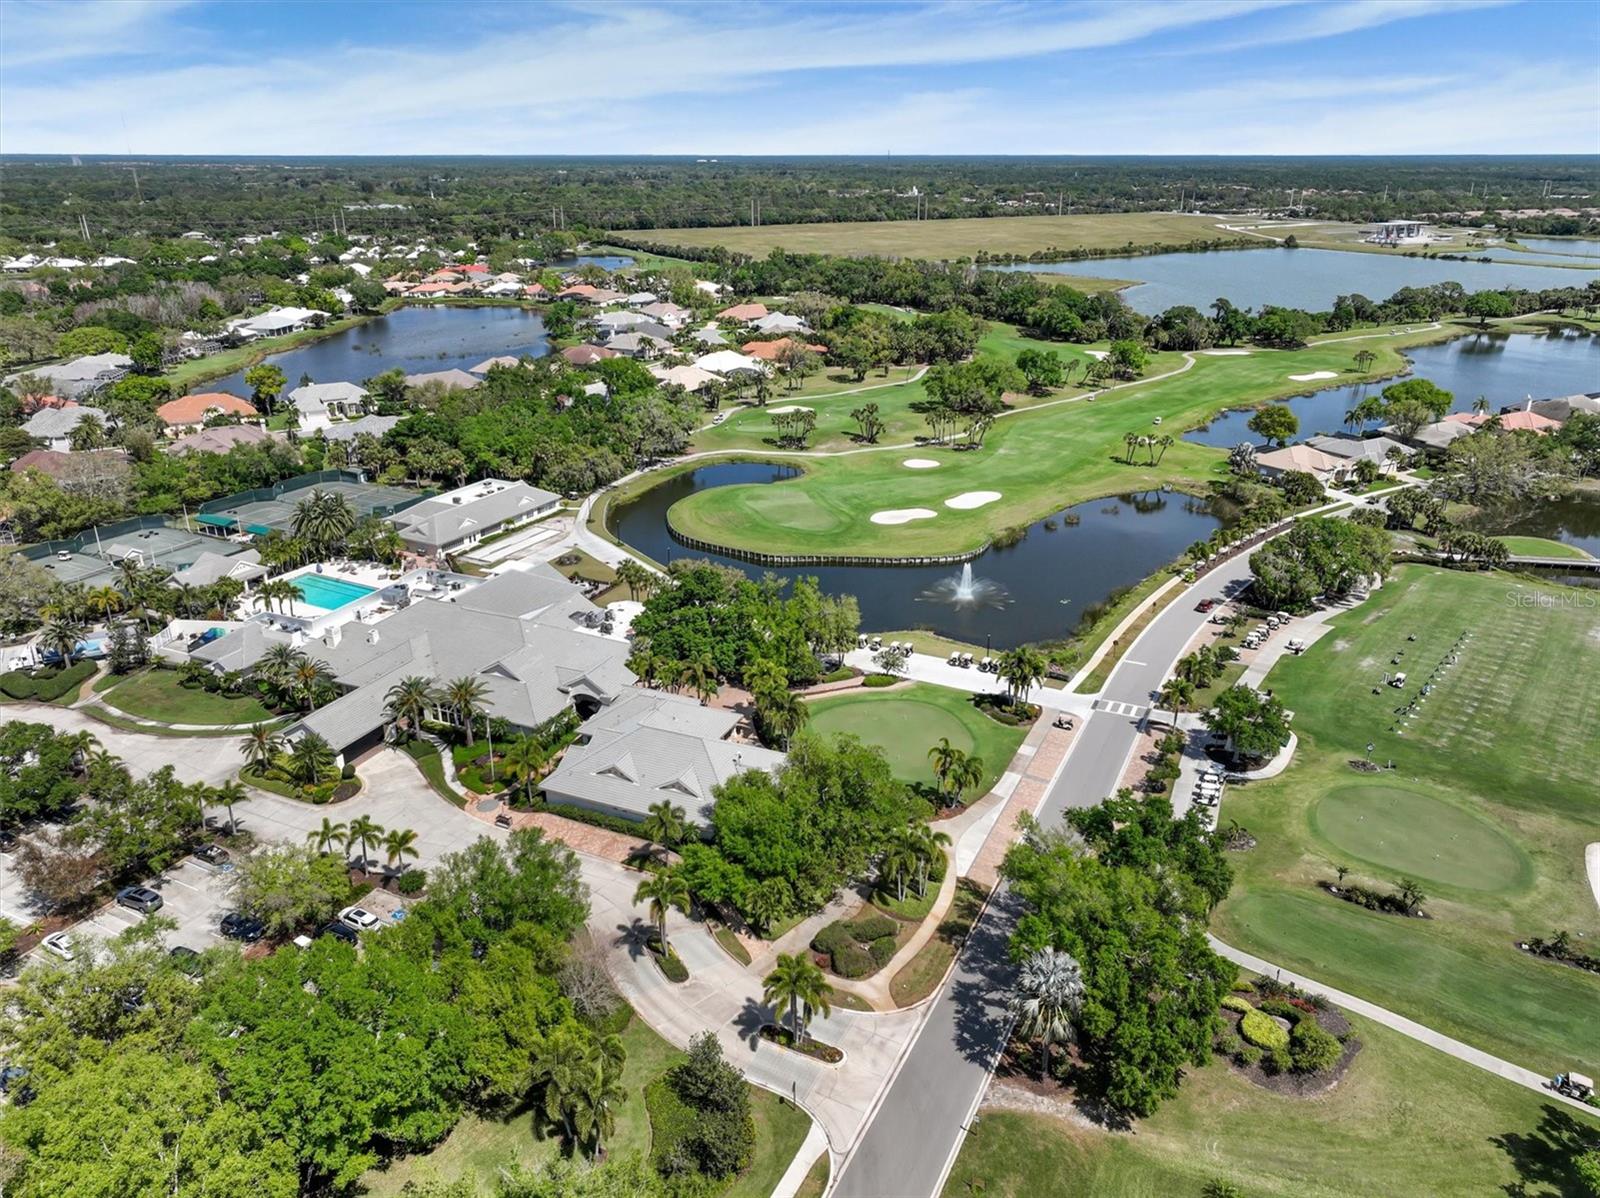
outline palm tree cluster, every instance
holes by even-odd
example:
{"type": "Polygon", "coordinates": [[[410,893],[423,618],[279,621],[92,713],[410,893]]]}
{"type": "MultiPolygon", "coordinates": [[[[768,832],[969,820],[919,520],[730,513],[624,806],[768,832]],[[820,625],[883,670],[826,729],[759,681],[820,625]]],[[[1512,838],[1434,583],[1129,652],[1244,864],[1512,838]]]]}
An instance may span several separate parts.
{"type": "Polygon", "coordinates": [[[1125,459],[1128,464],[1134,464],[1135,451],[1143,451],[1146,455],[1148,465],[1155,466],[1159,464],[1166,451],[1175,443],[1175,439],[1169,435],[1141,434],[1130,432],[1124,435],[1124,439],[1126,455],[1125,459]]]}
{"type": "Polygon", "coordinates": [[[1049,663],[1041,652],[1029,646],[1022,646],[1005,652],[999,657],[996,673],[1007,683],[1007,692],[1014,705],[1021,705],[1034,686],[1042,682],[1048,673],[1049,663]]]}
{"type": "Polygon", "coordinates": [[[1222,673],[1226,665],[1238,658],[1238,651],[1230,646],[1203,645],[1181,659],[1175,665],[1175,679],[1188,683],[1192,688],[1188,697],[1192,699],[1194,689],[1204,688],[1212,684],[1222,673]]]}
{"type": "Polygon", "coordinates": [[[383,850],[390,872],[402,873],[410,866],[406,859],[419,857],[417,833],[411,829],[385,829],[363,814],[348,823],[333,821],[323,816],[321,826],[308,834],[305,840],[315,851],[325,854],[341,852],[348,856],[355,849],[360,848],[360,869],[367,872],[370,850],[375,845],[383,850]]]}
{"type": "Polygon", "coordinates": [[[273,644],[263,654],[256,668],[256,676],[268,689],[276,705],[310,711],[334,696],[335,690],[333,677],[324,663],[289,645],[273,644]]]}
{"type": "Polygon", "coordinates": [[[942,857],[943,849],[952,843],[948,835],[919,822],[897,830],[891,835],[879,862],[879,880],[891,882],[896,888],[896,898],[905,901],[908,880],[913,884],[919,897],[924,897],[932,867],[942,857]]]}
{"type": "Polygon", "coordinates": [[[247,768],[260,775],[276,769],[284,777],[305,787],[313,787],[326,778],[334,768],[337,756],[326,740],[316,733],[307,733],[291,744],[285,737],[270,725],[258,723],[251,726],[240,742],[240,749],[246,760],[247,768]]]}
{"type": "Polygon", "coordinates": [[[542,1037],[532,1052],[532,1080],[541,1090],[540,1108],[546,1119],[563,1127],[567,1138],[575,1147],[585,1148],[596,1158],[603,1155],[605,1140],[612,1134],[615,1124],[615,1109],[626,1097],[620,1083],[625,1056],[620,1036],[587,1033],[576,1023],[564,1022],[542,1037]]]}
{"type": "Polygon", "coordinates": [[[344,548],[347,539],[356,527],[359,518],[343,495],[314,489],[311,494],[296,505],[292,525],[294,538],[303,544],[311,557],[318,560],[326,559],[344,548]]]}
{"type": "Polygon", "coordinates": [[[642,602],[646,601],[659,587],[661,580],[655,572],[632,558],[628,558],[618,565],[615,570],[617,583],[628,588],[630,598],[642,602]]]}
{"type": "Polygon", "coordinates": [[[763,980],[763,1000],[780,1010],[787,1008],[790,1029],[797,1044],[804,1043],[807,1028],[815,1013],[829,1014],[831,1010],[830,1000],[834,992],[820,967],[805,953],[777,955],[773,970],[763,980]]]}
{"type": "Polygon", "coordinates": [[[981,757],[969,754],[951,744],[947,737],[941,737],[939,742],[928,751],[928,758],[933,764],[936,782],[936,793],[941,805],[953,806],[959,804],[964,793],[982,782],[985,775],[985,767],[981,757]]]}
{"type": "Polygon", "coordinates": [[[720,681],[715,664],[709,656],[698,657],[689,661],[679,661],[669,656],[652,653],[646,648],[629,659],[628,666],[647,687],[663,687],[677,693],[687,691],[695,694],[704,706],[720,692],[720,681]]]}

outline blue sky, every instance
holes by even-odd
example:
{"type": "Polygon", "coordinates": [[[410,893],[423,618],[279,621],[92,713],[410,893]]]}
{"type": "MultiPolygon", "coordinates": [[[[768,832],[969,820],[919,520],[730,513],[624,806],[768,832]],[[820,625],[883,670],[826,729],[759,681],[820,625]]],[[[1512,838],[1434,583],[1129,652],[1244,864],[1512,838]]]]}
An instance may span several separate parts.
{"type": "Polygon", "coordinates": [[[0,150],[10,153],[299,154],[964,154],[1600,153],[1600,4],[1587,0],[1172,0],[1168,2],[808,4],[710,3],[396,3],[115,0],[0,0],[0,150]]]}

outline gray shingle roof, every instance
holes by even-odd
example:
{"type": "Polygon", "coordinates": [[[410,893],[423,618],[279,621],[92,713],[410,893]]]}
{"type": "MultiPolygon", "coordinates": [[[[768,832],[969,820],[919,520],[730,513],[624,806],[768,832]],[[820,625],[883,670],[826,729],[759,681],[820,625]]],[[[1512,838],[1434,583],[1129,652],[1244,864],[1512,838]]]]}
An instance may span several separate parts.
{"type": "Polygon", "coordinates": [[[396,514],[392,521],[408,544],[433,549],[448,547],[471,535],[489,533],[508,521],[547,509],[559,501],[559,497],[550,492],[518,482],[475,499],[468,497],[465,502],[457,503],[446,497],[427,500],[396,514]]]}
{"type": "Polygon", "coordinates": [[[100,420],[103,425],[110,427],[110,418],[100,409],[84,406],[57,408],[43,408],[33,414],[22,426],[22,430],[30,436],[49,439],[69,436],[85,418],[92,416],[100,420]]]}

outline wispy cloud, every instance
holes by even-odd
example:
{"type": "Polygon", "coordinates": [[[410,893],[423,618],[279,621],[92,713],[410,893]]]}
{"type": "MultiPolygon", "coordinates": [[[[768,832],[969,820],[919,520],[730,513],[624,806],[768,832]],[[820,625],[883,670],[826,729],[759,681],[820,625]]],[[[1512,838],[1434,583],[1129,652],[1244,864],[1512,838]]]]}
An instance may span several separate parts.
{"type": "Polygon", "coordinates": [[[0,25],[0,66],[12,69],[77,60],[123,58],[172,46],[183,11],[193,7],[193,0],[5,0],[0,25]]]}

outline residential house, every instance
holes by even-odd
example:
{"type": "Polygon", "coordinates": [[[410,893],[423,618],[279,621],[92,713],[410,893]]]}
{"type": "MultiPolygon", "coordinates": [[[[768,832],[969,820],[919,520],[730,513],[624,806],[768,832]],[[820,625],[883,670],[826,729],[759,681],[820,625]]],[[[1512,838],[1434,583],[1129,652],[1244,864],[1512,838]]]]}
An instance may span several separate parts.
{"type": "Polygon", "coordinates": [[[517,357],[510,355],[501,355],[486,359],[475,365],[468,368],[468,373],[475,375],[487,375],[492,368],[499,367],[509,368],[518,366],[521,360],[517,357]]]}
{"type": "Polygon", "coordinates": [[[613,335],[632,329],[636,326],[651,323],[650,318],[637,312],[627,311],[613,311],[602,313],[594,319],[594,324],[603,338],[608,338],[613,335]]]}
{"type": "Polygon", "coordinates": [[[623,302],[630,307],[641,308],[657,302],[659,298],[655,293],[647,291],[640,291],[625,296],[623,302]]]}
{"type": "Polygon", "coordinates": [[[1532,402],[1528,405],[1528,409],[1538,414],[1563,423],[1571,419],[1574,414],[1584,413],[1600,417],[1600,391],[1532,402]]]}
{"type": "Polygon", "coordinates": [[[49,383],[52,394],[67,399],[78,399],[124,376],[132,365],[132,358],[118,352],[83,356],[61,364],[36,367],[8,375],[5,380],[6,386],[14,389],[17,380],[25,374],[31,374],[49,383]]]}
{"type": "Polygon", "coordinates": [[[665,386],[678,386],[691,393],[698,392],[708,384],[721,383],[721,378],[717,375],[692,365],[669,367],[652,366],[648,370],[665,386]]]}
{"type": "Polygon", "coordinates": [[[480,385],[482,380],[467,372],[459,369],[446,370],[405,375],[404,380],[408,387],[418,387],[430,384],[440,384],[449,389],[472,389],[480,385]]]}
{"type": "Polygon", "coordinates": [[[682,327],[692,315],[691,310],[670,302],[654,302],[640,308],[639,313],[671,329],[676,330],[682,327]]]}
{"type": "Polygon", "coordinates": [[[741,372],[767,373],[770,367],[758,359],[730,350],[722,350],[703,355],[695,360],[693,365],[711,373],[724,376],[741,372]]]}
{"type": "Polygon", "coordinates": [[[671,343],[662,338],[639,332],[618,333],[608,339],[607,346],[616,353],[636,359],[650,359],[671,348],[671,343]]]}
{"type": "Polygon", "coordinates": [[[650,690],[634,690],[587,719],[557,768],[541,783],[548,802],[576,805],[606,815],[639,821],[645,820],[652,805],[664,801],[683,807],[690,820],[708,827],[718,785],[751,768],[775,773],[786,761],[783,753],[729,739],[741,717],[731,710],[703,706],[691,699],[650,690]]]}
{"type": "Polygon", "coordinates": [[[155,414],[165,425],[169,434],[176,435],[197,430],[203,427],[207,419],[216,415],[227,415],[249,420],[259,419],[259,411],[247,401],[231,394],[216,392],[212,393],[196,393],[180,397],[158,406],[155,414]]]}
{"type": "Polygon", "coordinates": [[[620,356],[618,350],[592,345],[580,345],[564,348],[560,355],[573,367],[587,367],[605,359],[620,356]]]}
{"type": "MultiPolygon", "coordinates": [[[[1451,420],[1443,420],[1421,426],[1410,437],[1400,439],[1428,453],[1436,455],[1443,454],[1456,439],[1470,435],[1477,430],[1471,425],[1451,420]]],[[[1382,430],[1385,434],[1399,437],[1398,430],[1389,425],[1382,430]]]]}
{"type": "MultiPolygon", "coordinates": [[[[751,341],[744,344],[740,350],[747,356],[768,362],[777,362],[791,345],[797,344],[792,338],[785,337],[767,341],[751,341]]],[[[816,354],[826,354],[829,347],[819,344],[805,344],[804,348],[816,354]]]]}
{"type": "Polygon", "coordinates": [[[560,503],[559,496],[524,483],[500,479],[489,479],[422,501],[395,514],[391,520],[408,550],[435,560],[472,546],[485,538],[557,511],[560,503]]]}
{"type": "Polygon", "coordinates": [[[324,323],[329,318],[329,314],[320,310],[300,307],[278,307],[258,315],[230,320],[224,326],[225,331],[234,341],[248,341],[264,337],[279,336],[324,323]]]}
{"type": "Polygon", "coordinates": [[[728,339],[716,325],[708,324],[692,333],[693,340],[706,347],[716,347],[728,345],[728,339]]]}
{"type": "Polygon", "coordinates": [[[297,412],[300,430],[308,432],[326,428],[335,421],[364,414],[367,397],[365,389],[351,382],[305,384],[288,393],[287,399],[297,412]]]}
{"type": "Polygon", "coordinates": [[[203,551],[193,562],[177,570],[167,578],[167,584],[173,588],[210,586],[225,578],[236,580],[245,586],[246,590],[269,574],[269,569],[260,563],[259,552],[254,548],[231,554],[203,551]]]}
{"type": "Polygon", "coordinates": [[[43,441],[46,449],[61,452],[71,451],[72,446],[72,434],[85,419],[92,418],[98,419],[104,428],[111,429],[113,421],[106,413],[96,408],[74,404],[70,406],[41,409],[33,414],[21,427],[23,432],[34,439],[43,441]]]}
{"type": "Polygon", "coordinates": [[[17,475],[34,469],[53,479],[63,491],[96,494],[119,490],[127,483],[131,470],[128,454],[120,449],[111,448],[75,452],[50,449],[36,449],[23,454],[10,463],[10,470],[17,475]]]}
{"type": "Polygon", "coordinates": [[[1545,435],[1560,428],[1562,422],[1528,409],[1515,409],[1492,415],[1487,413],[1454,413],[1444,417],[1446,421],[1464,424],[1476,429],[1496,420],[1500,428],[1506,431],[1529,431],[1545,435]]]}
{"type": "Polygon", "coordinates": [[[754,302],[733,305],[724,309],[716,314],[718,320],[740,323],[749,323],[754,322],[768,315],[768,310],[763,304],[754,302]]]}
{"type": "Polygon", "coordinates": [[[275,439],[271,433],[257,425],[238,424],[205,428],[182,436],[164,447],[167,453],[177,456],[201,452],[227,454],[240,445],[252,445],[264,443],[275,439]]]}
{"type": "Polygon", "coordinates": [[[1340,479],[1352,465],[1349,461],[1312,448],[1307,445],[1299,444],[1257,454],[1255,460],[1257,470],[1264,478],[1277,479],[1288,473],[1299,472],[1310,474],[1325,486],[1340,479]]]}
{"type": "Polygon", "coordinates": [[[763,333],[807,333],[811,331],[809,324],[800,317],[778,312],[772,312],[753,321],[753,326],[763,333]]]}
{"type": "Polygon", "coordinates": [[[356,419],[334,424],[322,431],[322,436],[329,442],[335,441],[348,443],[365,434],[380,439],[404,418],[399,415],[368,415],[356,419]]]}
{"type": "Polygon", "coordinates": [[[1403,459],[1413,456],[1415,451],[1390,437],[1380,435],[1375,437],[1363,438],[1344,435],[1321,435],[1308,438],[1305,444],[1326,454],[1343,459],[1353,465],[1362,460],[1374,461],[1382,474],[1393,474],[1399,468],[1395,460],[1396,455],[1403,459]]]}

